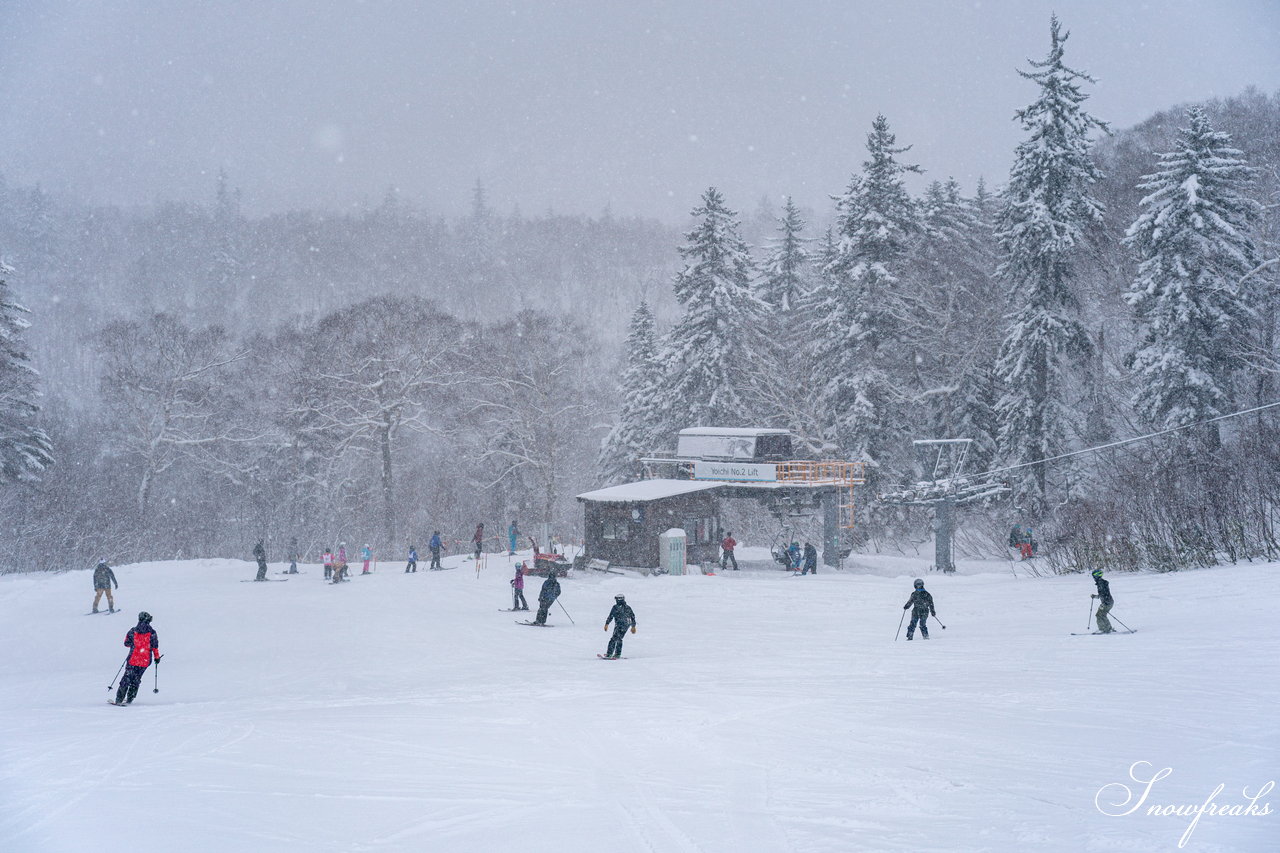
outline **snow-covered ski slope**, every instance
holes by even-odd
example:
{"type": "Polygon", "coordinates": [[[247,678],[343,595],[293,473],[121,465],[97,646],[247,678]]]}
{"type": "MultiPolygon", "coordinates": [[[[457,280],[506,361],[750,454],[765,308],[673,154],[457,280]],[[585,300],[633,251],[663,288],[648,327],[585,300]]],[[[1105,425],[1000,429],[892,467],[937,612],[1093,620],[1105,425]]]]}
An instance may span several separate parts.
{"type": "MultiPolygon", "coordinates": [[[[509,613],[508,559],[491,558],[488,569],[403,574],[398,564],[340,586],[325,585],[316,565],[285,583],[242,584],[255,570],[247,561],[211,560],[119,566],[121,614],[89,616],[92,572],[0,577],[0,685],[0,850],[10,853],[297,851],[660,851],[1174,851],[1192,818],[1146,814],[1151,805],[1200,806],[1223,784],[1216,803],[1239,806],[1280,773],[1280,643],[1277,565],[1249,565],[1167,575],[1114,576],[1115,614],[1138,634],[1083,638],[1093,585],[1087,577],[1015,578],[1009,571],[926,577],[947,630],[934,624],[929,642],[894,640],[913,571],[910,561],[879,561],[865,574],[827,572],[803,579],[766,571],[676,578],[596,577],[566,579],[562,601],[577,625],[553,608],[554,630],[527,631],[509,613]],[[156,695],[150,670],[133,707],[111,708],[106,687],[124,658],[123,637],[139,608],[152,612],[164,654],[156,695]],[[618,590],[636,610],[640,633],[626,637],[625,661],[603,662],[605,616],[618,590]],[[1124,816],[1122,783],[1141,796],[1129,768],[1145,780],[1167,767],[1138,810],[1124,816]]],[[[1272,790],[1269,815],[1204,815],[1182,849],[1201,851],[1280,850],[1280,793],[1272,790]]],[[[525,594],[533,604],[541,579],[530,578],[525,594]]]]}

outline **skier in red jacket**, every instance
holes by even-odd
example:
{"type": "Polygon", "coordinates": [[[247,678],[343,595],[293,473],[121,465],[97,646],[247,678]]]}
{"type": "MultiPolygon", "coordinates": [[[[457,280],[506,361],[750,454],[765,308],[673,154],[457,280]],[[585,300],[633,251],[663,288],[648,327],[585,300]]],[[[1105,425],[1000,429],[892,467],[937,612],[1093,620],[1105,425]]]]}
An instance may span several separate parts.
{"type": "Polygon", "coordinates": [[[151,626],[152,616],[146,611],[139,613],[137,625],[128,631],[124,643],[131,651],[123,678],[121,679],[114,704],[119,705],[127,705],[135,699],[143,675],[153,658],[157,664],[161,659],[157,634],[151,626]]]}
{"type": "Polygon", "coordinates": [[[728,562],[732,562],[734,571],[738,571],[738,566],[734,552],[737,543],[730,531],[721,542],[722,556],[720,561],[722,571],[726,568],[728,562]]]}

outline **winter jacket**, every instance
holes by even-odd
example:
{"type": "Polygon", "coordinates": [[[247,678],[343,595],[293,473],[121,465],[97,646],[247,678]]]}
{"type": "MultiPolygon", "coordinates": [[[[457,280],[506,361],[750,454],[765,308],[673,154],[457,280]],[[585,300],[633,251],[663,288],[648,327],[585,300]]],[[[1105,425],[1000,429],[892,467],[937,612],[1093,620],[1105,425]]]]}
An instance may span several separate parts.
{"type": "Polygon", "coordinates": [[[543,584],[539,594],[539,601],[549,605],[557,599],[561,592],[560,585],[553,571],[543,584]]]}
{"type": "Polygon", "coordinates": [[[933,600],[931,595],[926,589],[917,589],[912,594],[903,610],[913,606],[915,613],[920,614],[927,612],[932,615],[936,616],[933,600]]]}
{"type": "Polygon", "coordinates": [[[105,563],[99,563],[94,572],[94,589],[109,589],[113,583],[118,590],[118,583],[111,568],[105,563]]]}
{"type": "Polygon", "coordinates": [[[811,544],[807,544],[804,549],[804,568],[811,570],[816,571],[818,559],[818,555],[816,547],[811,544]]]}
{"type": "Polygon", "coordinates": [[[525,585],[524,578],[524,572],[523,567],[517,567],[515,575],[511,582],[513,587],[518,590],[523,590],[525,585]]]}
{"type": "Polygon", "coordinates": [[[736,546],[737,542],[731,537],[727,536],[722,540],[721,545],[722,549],[727,552],[732,552],[736,546]]]}
{"type": "Polygon", "coordinates": [[[149,623],[142,622],[128,631],[124,643],[125,647],[130,647],[131,653],[128,659],[128,665],[147,667],[153,658],[157,660],[160,658],[158,635],[149,623]]]}
{"type": "Polygon", "coordinates": [[[636,619],[633,610],[624,602],[616,602],[612,608],[605,624],[606,628],[612,622],[616,623],[617,627],[625,629],[636,625],[636,619]]]}
{"type": "Polygon", "coordinates": [[[433,551],[439,551],[442,546],[441,538],[437,535],[433,535],[429,544],[429,548],[433,551]]]}
{"type": "Polygon", "coordinates": [[[1099,599],[1103,605],[1110,606],[1115,603],[1109,590],[1109,583],[1104,577],[1095,577],[1094,580],[1097,588],[1099,599]]]}
{"type": "Polygon", "coordinates": [[[418,559],[418,555],[415,548],[410,548],[408,558],[410,562],[416,563],[418,559]]]}
{"type": "Polygon", "coordinates": [[[476,530],[471,541],[477,544],[482,544],[484,539],[483,524],[477,526],[476,530]]]}
{"type": "Polygon", "coordinates": [[[361,549],[361,561],[370,561],[372,558],[372,552],[370,548],[366,547],[361,549]]]}
{"type": "Polygon", "coordinates": [[[323,561],[324,565],[329,566],[333,565],[333,556],[331,551],[325,551],[323,555],[323,561]]]}
{"type": "Polygon", "coordinates": [[[345,546],[341,546],[338,551],[336,559],[336,563],[347,564],[347,554],[345,546]]]}
{"type": "Polygon", "coordinates": [[[262,543],[260,542],[253,547],[253,555],[258,562],[266,562],[266,553],[262,543]]]}

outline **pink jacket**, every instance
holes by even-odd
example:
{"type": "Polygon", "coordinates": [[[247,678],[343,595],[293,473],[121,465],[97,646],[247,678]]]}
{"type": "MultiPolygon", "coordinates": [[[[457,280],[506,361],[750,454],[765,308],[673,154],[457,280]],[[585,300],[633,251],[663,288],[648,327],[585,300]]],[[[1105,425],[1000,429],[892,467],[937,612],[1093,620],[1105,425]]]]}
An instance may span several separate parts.
{"type": "Polygon", "coordinates": [[[515,576],[512,582],[513,588],[520,590],[524,590],[524,570],[522,566],[517,567],[515,576]]]}

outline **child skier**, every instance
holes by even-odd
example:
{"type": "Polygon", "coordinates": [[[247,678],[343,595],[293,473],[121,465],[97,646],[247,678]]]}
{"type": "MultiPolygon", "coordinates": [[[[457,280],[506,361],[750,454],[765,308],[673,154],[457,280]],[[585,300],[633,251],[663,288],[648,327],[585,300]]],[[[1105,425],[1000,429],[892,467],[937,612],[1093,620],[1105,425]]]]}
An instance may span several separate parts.
{"type": "Polygon", "coordinates": [[[118,590],[118,583],[113,572],[106,561],[102,559],[95,568],[93,580],[95,592],[92,609],[92,613],[98,613],[99,601],[105,592],[108,603],[108,611],[113,613],[115,609],[112,594],[112,584],[118,590]]]}
{"type": "Polygon", "coordinates": [[[418,557],[415,545],[411,545],[409,549],[408,560],[405,571],[405,573],[416,572],[416,565],[418,557]]]}
{"type": "Polygon", "coordinates": [[[361,558],[363,565],[362,574],[370,574],[370,566],[373,556],[370,545],[366,543],[361,550],[361,558]]]}
{"type": "Polygon", "coordinates": [[[124,675],[120,682],[114,704],[119,705],[129,705],[136,696],[143,674],[153,659],[158,664],[161,659],[157,634],[151,625],[152,617],[145,611],[138,614],[138,624],[127,632],[124,645],[131,650],[124,675]]]}
{"type": "Polygon", "coordinates": [[[330,580],[332,575],[334,559],[331,548],[326,548],[323,554],[324,580],[330,580]]]}
{"type": "Polygon", "coordinates": [[[931,615],[936,617],[932,595],[924,589],[924,580],[917,578],[914,582],[914,591],[903,609],[913,608],[912,617],[907,630],[907,640],[911,641],[918,622],[923,639],[928,639],[927,618],[931,615]]]}
{"type": "Polygon", "coordinates": [[[1099,600],[1099,606],[1096,613],[1096,623],[1100,633],[1112,633],[1114,629],[1108,617],[1109,613],[1114,605],[1114,601],[1109,589],[1109,582],[1103,578],[1103,573],[1101,569],[1094,569],[1091,574],[1098,591],[1090,597],[1099,600]]]}
{"type": "Polygon", "coordinates": [[[510,582],[513,592],[513,611],[528,611],[529,609],[523,593],[524,585],[524,564],[520,563],[515,565],[515,576],[510,582]]]}
{"type": "Polygon", "coordinates": [[[610,623],[614,623],[614,629],[604,657],[608,659],[618,659],[621,655],[623,640],[629,627],[632,634],[636,633],[636,619],[633,610],[626,604],[624,595],[620,593],[615,596],[615,603],[604,625],[604,631],[610,630],[610,623]]]}

